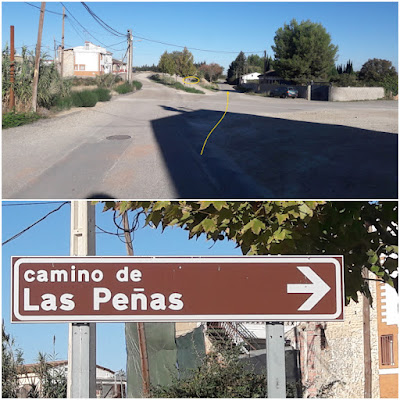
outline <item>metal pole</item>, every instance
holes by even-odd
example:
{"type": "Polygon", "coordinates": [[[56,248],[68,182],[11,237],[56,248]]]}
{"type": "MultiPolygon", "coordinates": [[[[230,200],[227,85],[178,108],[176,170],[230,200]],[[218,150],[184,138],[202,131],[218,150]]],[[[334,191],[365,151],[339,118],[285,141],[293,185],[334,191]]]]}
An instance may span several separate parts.
{"type": "Polygon", "coordinates": [[[14,45],[14,26],[10,26],[10,92],[9,105],[11,112],[15,107],[14,86],[14,50],[15,52],[14,45]]]}
{"type": "MultiPolygon", "coordinates": [[[[83,322],[69,324],[68,372],[68,383],[67,398],[96,398],[96,324],[83,322]]],[[[70,252],[71,256],[80,256],[95,255],[95,206],[86,201],[71,201],[71,239],[70,252]]]]}
{"type": "Polygon", "coordinates": [[[36,47],[35,62],[33,82],[32,93],[32,111],[36,113],[37,107],[37,93],[39,74],[40,52],[44,18],[45,8],[46,3],[42,1],[41,6],[39,24],[38,34],[36,47]]]}
{"type": "Polygon", "coordinates": [[[63,11],[62,26],[61,51],[61,65],[60,72],[61,78],[63,77],[64,65],[64,32],[65,14],[65,7],[63,7],[63,11]]]}
{"type": "Polygon", "coordinates": [[[267,398],[286,398],[286,380],[285,361],[284,330],[284,326],[283,322],[266,322],[266,359],[267,381],[267,398]]]}

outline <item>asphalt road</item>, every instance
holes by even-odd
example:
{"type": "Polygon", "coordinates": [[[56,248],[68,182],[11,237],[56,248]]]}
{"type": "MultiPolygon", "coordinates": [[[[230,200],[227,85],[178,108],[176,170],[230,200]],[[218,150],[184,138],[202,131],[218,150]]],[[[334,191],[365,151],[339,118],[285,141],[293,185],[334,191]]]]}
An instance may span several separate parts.
{"type": "Polygon", "coordinates": [[[205,95],[191,94],[175,90],[147,80],[145,74],[139,74],[136,79],[143,81],[143,89],[135,93],[115,97],[111,102],[100,103],[93,108],[80,109],[26,126],[4,130],[2,148],[3,199],[58,199],[113,198],[157,199],[162,198],[289,199],[378,199],[397,198],[397,109],[397,102],[387,101],[338,103],[307,101],[303,99],[273,99],[236,93],[230,86],[222,84],[220,92],[205,95]],[[210,136],[202,156],[200,151],[208,134],[222,116],[227,104],[227,91],[230,91],[228,113],[210,136]]]}

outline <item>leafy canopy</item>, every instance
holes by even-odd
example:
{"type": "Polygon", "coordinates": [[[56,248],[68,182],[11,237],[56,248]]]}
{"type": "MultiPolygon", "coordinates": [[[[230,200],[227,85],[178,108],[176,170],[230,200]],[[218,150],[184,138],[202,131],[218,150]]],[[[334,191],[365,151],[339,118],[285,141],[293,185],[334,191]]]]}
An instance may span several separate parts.
{"type": "Polygon", "coordinates": [[[208,240],[234,240],[244,255],[282,254],[287,255],[343,255],[345,264],[345,288],[347,301],[357,301],[357,291],[370,296],[368,286],[362,275],[362,268],[366,267],[375,274],[377,278],[397,288],[398,278],[392,276],[397,267],[397,257],[398,252],[397,239],[398,230],[397,221],[397,211],[398,207],[396,202],[383,202],[377,203],[359,202],[285,201],[234,201],[128,201],[114,202],[105,202],[104,210],[117,210],[121,213],[130,210],[134,210],[145,213],[145,225],[161,226],[163,230],[169,226],[178,226],[188,231],[190,240],[205,234],[208,240]],[[383,254],[383,264],[379,261],[383,254]]]}
{"type": "Polygon", "coordinates": [[[275,54],[274,67],[280,76],[285,79],[303,83],[313,80],[328,79],[331,72],[335,67],[334,63],[337,57],[338,46],[332,45],[330,35],[322,25],[318,23],[314,23],[309,20],[298,23],[294,18],[289,24],[285,24],[283,28],[279,28],[276,33],[274,39],[275,44],[272,48],[275,54]]]}

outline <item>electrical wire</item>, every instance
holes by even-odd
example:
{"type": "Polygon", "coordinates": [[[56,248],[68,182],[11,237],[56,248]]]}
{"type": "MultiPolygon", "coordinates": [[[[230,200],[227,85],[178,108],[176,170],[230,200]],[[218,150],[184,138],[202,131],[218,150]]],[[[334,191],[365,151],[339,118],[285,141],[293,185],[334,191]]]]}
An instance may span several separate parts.
{"type": "MultiPolygon", "coordinates": [[[[61,16],[64,14],[57,12],[46,9],[45,12],[46,14],[46,12],[58,15],[62,15],[61,16]]],[[[41,7],[39,7],[33,4],[28,2],[23,2],[26,4],[30,6],[38,9],[41,10],[41,7]]]]}
{"type": "Polygon", "coordinates": [[[20,206],[28,206],[39,205],[54,204],[58,204],[63,203],[65,202],[57,201],[50,201],[46,202],[36,202],[28,203],[26,202],[22,203],[4,204],[4,201],[2,205],[3,207],[20,206]]]}
{"type": "Polygon", "coordinates": [[[103,21],[103,20],[94,13],[85,2],[81,2],[81,3],[89,13],[95,20],[98,24],[110,33],[114,35],[114,36],[118,36],[123,37],[128,36],[116,30],[103,21]]]}
{"type": "Polygon", "coordinates": [[[64,205],[69,204],[69,201],[65,201],[67,202],[64,202],[57,208],[51,211],[41,218],[26,228],[19,232],[15,235],[3,242],[2,245],[4,245],[17,238],[30,229],[45,219],[52,214],[60,210],[64,205]]]}
{"type": "MultiPolygon", "coordinates": [[[[239,52],[235,51],[226,51],[212,50],[196,48],[179,45],[169,43],[161,41],[150,39],[143,37],[135,35],[135,38],[138,38],[143,40],[157,43],[180,48],[185,48],[185,47],[190,50],[194,50],[206,52],[221,53],[232,54],[236,54],[239,52]]],[[[264,53],[264,51],[247,51],[242,53],[246,54],[257,54],[264,53]]]]}
{"type": "MultiPolygon", "coordinates": [[[[78,21],[71,12],[65,5],[65,4],[61,2],[60,4],[63,5],[63,6],[76,23],[83,29],[83,32],[85,32],[89,35],[95,40],[102,45],[107,48],[107,45],[102,42],[94,36],[78,21]]],[[[115,51],[121,51],[120,49],[116,49],[109,47],[108,48],[115,51]]],[[[83,40],[85,40],[84,38],[83,40]]]]}

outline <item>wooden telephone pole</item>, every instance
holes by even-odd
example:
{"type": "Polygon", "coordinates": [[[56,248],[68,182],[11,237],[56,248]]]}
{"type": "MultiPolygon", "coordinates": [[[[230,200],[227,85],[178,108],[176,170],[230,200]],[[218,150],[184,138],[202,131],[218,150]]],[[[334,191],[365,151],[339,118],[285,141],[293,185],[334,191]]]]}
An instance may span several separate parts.
{"type": "Polygon", "coordinates": [[[39,76],[40,51],[41,47],[41,43],[43,27],[44,17],[46,2],[42,2],[40,12],[39,25],[37,41],[36,47],[35,62],[33,82],[32,93],[32,111],[36,113],[37,107],[37,92],[39,76]]]}
{"type": "Polygon", "coordinates": [[[133,46],[133,42],[132,31],[130,30],[128,30],[128,46],[127,65],[127,70],[128,68],[127,77],[127,81],[130,83],[132,80],[132,58],[133,46]]]}
{"type": "Polygon", "coordinates": [[[61,59],[60,72],[61,78],[63,78],[64,62],[64,32],[65,14],[65,7],[63,7],[63,12],[62,25],[62,29],[61,48],[61,59]]]}
{"type": "Polygon", "coordinates": [[[9,107],[11,111],[15,108],[14,86],[14,26],[10,26],[10,90],[9,107]]]}
{"type": "MultiPolygon", "coordinates": [[[[141,361],[142,381],[142,385],[143,397],[147,398],[150,397],[150,382],[149,367],[146,341],[144,323],[139,321],[137,324],[139,347],[140,357],[141,361]]],[[[127,211],[125,211],[122,216],[126,246],[128,255],[133,257],[133,247],[132,240],[130,232],[128,216],[127,211]]]]}

